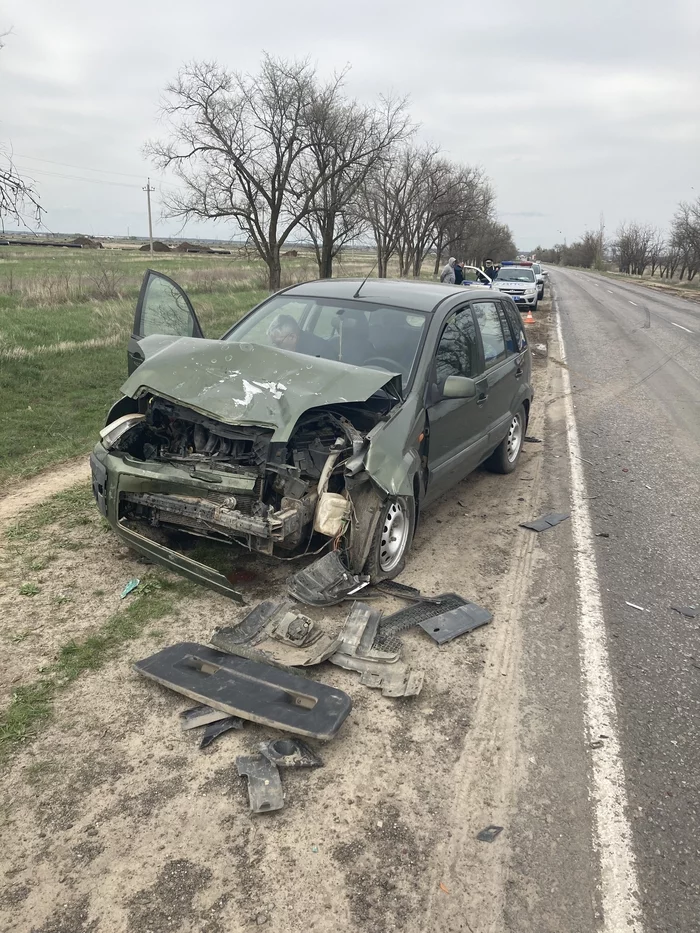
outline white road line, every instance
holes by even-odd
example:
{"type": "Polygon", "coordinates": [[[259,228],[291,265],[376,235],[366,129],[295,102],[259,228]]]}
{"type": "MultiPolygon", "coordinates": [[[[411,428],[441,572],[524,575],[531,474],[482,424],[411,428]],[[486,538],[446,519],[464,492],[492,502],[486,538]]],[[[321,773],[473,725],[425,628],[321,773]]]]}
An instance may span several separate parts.
{"type": "Polygon", "coordinates": [[[629,299],[629,303],[636,307],[637,305],[636,303],[630,300],[629,299]]]}
{"type": "MultiPolygon", "coordinates": [[[[586,489],[577,426],[575,420],[568,369],[562,368],[561,373],[567,428],[571,481],[572,529],[577,591],[579,647],[584,693],[584,712],[588,742],[604,742],[592,751],[592,799],[594,810],[594,845],[600,862],[603,933],[642,933],[643,928],[638,903],[638,886],[630,823],[626,814],[628,803],[617,726],[617,715],[597,569],[591,520],[586,498],[586,489]]],[[[554,304],[557,315],[557,333],[562,361],[566,360],[558,303],[555,297],[554,304]]]]}
{"type": "Polygon", "coordinates": [[[683,330],[688,333],[693,333],[693,331],[688,328],[674,322],[670,322],[672,325],[683,330]]]}

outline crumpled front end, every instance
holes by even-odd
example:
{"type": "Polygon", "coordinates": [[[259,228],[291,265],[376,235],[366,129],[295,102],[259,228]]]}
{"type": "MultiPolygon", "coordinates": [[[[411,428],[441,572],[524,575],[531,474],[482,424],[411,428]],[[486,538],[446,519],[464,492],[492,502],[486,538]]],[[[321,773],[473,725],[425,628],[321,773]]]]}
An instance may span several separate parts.
{"type": "MultiPolygon", "coordinates": [[[[247,549],[269,555],[302,553],[310,548],[313,534],[330,539],[352,538],[354,515],[351,486],[358,481],[349,472],[363,473],[363,462],[368,446],[367,435],[387,414],[387,398],[343,411],[342,407],[310,409],[299,420],[287,442],[274,442],[271,428],[227,424],[161,397],[146,395],[137,400],[123,400],[128,410],[106,426],[92,456],[93,484],[97,505],[127,542],[141,552],[211,586],[211,579],[202,579],[202,570],[187,566],[188,559],[171,546],[179,532],[211,540],[239,544],[247,549]]],[[[229,583],[218,573],[215,587],[231,595],[229,583]]],[[[369,477],[364,473],[361,481],[366,487],[369,477]]],[[[374,497],[380,500],[381,491],[374,490],[374,497]]]]}

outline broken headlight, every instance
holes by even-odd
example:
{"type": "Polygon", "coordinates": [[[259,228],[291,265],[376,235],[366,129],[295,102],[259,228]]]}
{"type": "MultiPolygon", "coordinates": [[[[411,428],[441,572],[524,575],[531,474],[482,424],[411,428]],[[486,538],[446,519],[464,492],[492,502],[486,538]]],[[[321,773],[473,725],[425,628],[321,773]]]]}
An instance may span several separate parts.
{"type": "Polygon", "coordinates": [[[108,450],[112,449],[123,435],[145,419],[145,414],[128,414],[122,416],[109,424],[99,432],[103,446],[108,450]]]}

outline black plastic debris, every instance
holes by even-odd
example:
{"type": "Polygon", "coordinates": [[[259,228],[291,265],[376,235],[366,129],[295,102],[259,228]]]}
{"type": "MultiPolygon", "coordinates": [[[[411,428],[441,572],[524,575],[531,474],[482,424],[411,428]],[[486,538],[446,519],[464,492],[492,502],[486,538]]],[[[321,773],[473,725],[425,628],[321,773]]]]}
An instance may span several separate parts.
{"type": "Polygon", "coordinates": [[[325,633],[313,620],[299,612],[290,599],[277,602],[268,600],[258,605],[237,625],[215,629],[210,640],[212,644],[226,652],[284,668],[319,664],[337,649],[337,639],[325,633]]]}
{"type": "Polygon", "coordinates": [[[194,700],[238,717],[288,732],[325,740],[335,735],[352,708],[352,699],[342,691],[270,665],[217,651],[201,644],[184,642],[169,647],[133,665],[136,672],[194,700]]]}
{"type": "Polygon", "coordinates": [[[438,644],[443,644],[461,635],[472,631],[492,621],[492,614],[487,610],[469,601],[465,605],[441,614],[433,618],[419,623],[420,627],[438,644]]]}
{"type": "Polygon", "coordinates": [[[299,768],[312,768],[323,767],[323,761],[306,743],[295,737],[287,737],[260,744],[259,748],[262,755],[278,767],[299,768]]]}
{"type": "Polygon", "coordinates": [[[698,610],[694,607],[686,607],[675,605],[671,605],[670,609],[688,618],[693,619],[697,618],[698,614],[698,610]]]}
{"type": "Polygon", "coordinates": [[[200,727],[229,718],[229,714],[225,712],[206,705],[199,705],[192,708],[186,709],[180,713],[181,725],[181,730],[186,731],[200,727]]]}
{"type": "Polygon", "coordinates": [[[503,831],[503,827],[494,825],[490,825],[477,834],[477,840],[485,842],[493,842],[498,835],[503,831]]]}
{"type": "Polygon", "coordinates": [[[309,566],[299,571],[288,580],[287,589],[292,598],[307,605],[316,606],[328,606],[337,604],[368,585],[370,578],[353,574],[345,567],[338,551],[331,551],[309,566]]]}
{"type": "Polygon", "coordinates": [[[570,518],[570,513],[557,513],[553,512],[545,515],[533,521],[520,523],[520,527],[531,529],[537,532],[541,532],[555,526],[561,522],[570,518]]]}
{"type": "Polygon", "coordinates": [[[421,603],[407,607],[391,615],[382,618],[379,623],[378,634],[378,639],[383,639],[390,635],[396,635],[437,616],[454,609],[466,605],[468,601],[454,593],[446,593],[435,597],[431,603],[421,603]]]}
{"type": "MultiPolygon", "coordinates": [[[[382,594],[397,597],[411,601],[433,603],[437,603],[438,599],[434,597],[429,597],[422,594],[420,590],[412,586],[406,585],[394,580],[388,580],[374,585],[374,589],[382,594]]],[[[366,597],[363,593],[363,599],[366,597]]]]}
{"type": "Polygon", "coordinates": [[[421,692],[425,673],[411,669],[400,661],[401,648],[400,643],[397,651],[387,650],[377,645],[377,634],[382,613],[361,602],[355,602],[340,633],[337,651],[329,657],[330,662],[347,670],[357,671],[361,674],[360,683],[371,688],[380,689],[384,696],[393,697],[414,696],[421,692]]]}
{"type": "Polygon", "coordinates": [[[244,725],[244,720],[235,716],[229,716],[225,718],[211,723],[206,726],[200,742],[199,748],[204,749],[213,743],[216,738],[229,731],[243,729],[244,725]]]}
{"type": "Polygon", "coordinates": [[[536,437],[528,435],[526,435],[524,439],[525,442],[530,443],[534,443],[538,444],[542,443],[542,440],[536,437]]]}
{"type": "Polygon", "coordinates": [[[239,775],[247,777],[249,801],[251,811],[255,813],[269,812],[282,809],[284,805],[284,797],[279,773],[277,767],[261,754],[248,756],[241,756],[236,759],[236,767],[239,775]]]}

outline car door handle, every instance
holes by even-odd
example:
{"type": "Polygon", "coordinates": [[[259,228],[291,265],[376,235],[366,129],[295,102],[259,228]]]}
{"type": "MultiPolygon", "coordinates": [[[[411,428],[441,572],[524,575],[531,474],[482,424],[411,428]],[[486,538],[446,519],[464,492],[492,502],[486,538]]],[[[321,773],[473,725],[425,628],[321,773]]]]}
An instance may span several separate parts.
{"type": "Polygon", "coordinates": [[[524,372],[522,368],[518,367],[515,371],[515,377],[516,379],[520,378],[523,374],[524,372]]]}
{"type": "Polygon", "coordinates": [[[488,397],[488,393],[484,392],[481,392],[478,396],[476,400],[476,404],[479,406],[483,405],[486,401],[488,397]]]}

